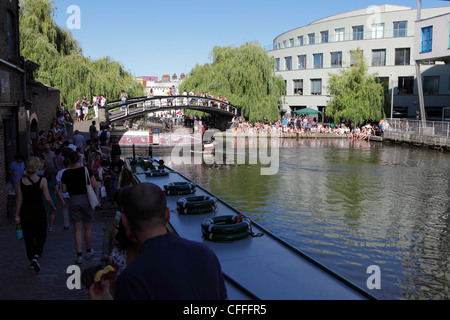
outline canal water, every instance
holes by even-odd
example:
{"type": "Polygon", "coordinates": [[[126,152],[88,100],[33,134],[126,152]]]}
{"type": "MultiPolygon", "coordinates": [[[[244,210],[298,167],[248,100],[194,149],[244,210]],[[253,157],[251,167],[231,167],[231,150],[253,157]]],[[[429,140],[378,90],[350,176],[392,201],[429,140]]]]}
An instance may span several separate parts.
{"type": "MultiPolygon", "coordinates": [[[[273,233],[334,271],[380,299],[450,299],[450,154],[437,151],[383,143],[340,139],[283,139],[270,151],[279,158],[277,172],[271,175],[261,175],[261,168],[268,165],[247,160],[243,163],[228,161],[221,164],[205,156],[203,163],[175,163],[170,154],[160,155],[166,164],[196,182],[236,208],[273,233]],[[367,270],[371,266],[378,266],[380,279],[371,278],[371,283],[378,283],[381,287],[368,290],[367,283],[373,272],[367,270]]],[[[239,153],[243,148],[217,150],[216,159],[239,153]]],[[[250,141],[246,143],[247,154],[254,154],[251,147],[254,143],[250,141]]]]}

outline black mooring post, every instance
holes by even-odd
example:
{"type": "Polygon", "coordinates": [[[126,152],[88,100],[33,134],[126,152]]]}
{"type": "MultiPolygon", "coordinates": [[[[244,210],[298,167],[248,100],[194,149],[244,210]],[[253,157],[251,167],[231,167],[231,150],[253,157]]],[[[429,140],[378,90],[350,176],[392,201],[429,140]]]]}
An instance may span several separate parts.
{"type": "Polygon", "coordinates": [[[132,145],[133,159],[135,160],[136,159],[135,150],[135,144],[132,145]]]}
{"type": "Polygon", "coordinates": [[[152,159],[153,158],[152,153],[152,144],[149,144],[148,149],[148,157],[152,159]]]}

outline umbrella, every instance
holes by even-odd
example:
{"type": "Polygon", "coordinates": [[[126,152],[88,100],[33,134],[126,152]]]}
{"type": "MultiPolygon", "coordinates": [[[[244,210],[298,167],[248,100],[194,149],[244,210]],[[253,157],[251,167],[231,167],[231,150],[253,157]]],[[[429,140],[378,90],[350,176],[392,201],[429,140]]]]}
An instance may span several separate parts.
{"type": "Polygon", "coordinates": [[[323,113],[319,111],[311,108],[305,108],[298,110],[294,111],[294,113],[299,114],[321,114],[323,113]]]}

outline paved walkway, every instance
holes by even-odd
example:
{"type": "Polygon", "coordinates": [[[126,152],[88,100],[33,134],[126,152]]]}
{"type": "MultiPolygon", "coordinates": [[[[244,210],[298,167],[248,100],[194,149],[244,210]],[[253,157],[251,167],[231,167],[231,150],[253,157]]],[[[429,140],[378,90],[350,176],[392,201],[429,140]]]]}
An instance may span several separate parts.
{"type": "MultiPolygon", "coordinates": [[[[67,268],[75,263],[76,254],[72,227],[68,230],[63,230],[63,220],[60,208],[57,209],[53,232],[48,232],[43,254],[40,260],[41,269],[39,273],[29,269],[29,262],[26,256],[24,241],[16,239],[15,225],[13,219],[9,219],[5,225],[0,228],[0,300],[88,300],[88,290],[82,286],[80,290],[71,290],[67,288],[66,282],[71,274],[67,274],[67,268]]],[[[106,203],[103,210],[96,210],[93,226],[93,248],[96,254],[89,260],[84,260],[80,267],[81,269],[98,264],[103,251],[103,238],[104,234],[103,227],[114,219],[115,209],[111,204],[106,203]]],[[[77,123],[74,127],[84,133],[92,121],[77,123]]]]}

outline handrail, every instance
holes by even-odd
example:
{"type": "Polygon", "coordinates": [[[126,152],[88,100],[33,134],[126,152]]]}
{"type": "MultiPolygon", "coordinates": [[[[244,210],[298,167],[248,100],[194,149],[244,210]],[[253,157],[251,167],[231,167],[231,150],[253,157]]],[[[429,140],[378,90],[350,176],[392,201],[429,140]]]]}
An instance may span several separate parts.
{"type": "Polygon", "coordinates": [[[443,137],[450,138],[450,122],[446,121],[427,121],[408,119],[385,119],[383,126],[383,131],[399,132],[406,133],[412,133],[420,135],[443,137]]]}
{"type": "Polygon", "coordinates": [[[289,48],[313,45],[324,43],[333,43],[345,41],[356,41],[378,39],[386,39],[412,37],[414,34],[414,28],[402,28],[400,29],[378,30],[374,29],[360,32],[358,31],[352,32],[336,33],[335,30],[330,30],[327,36],[322,36],[320,32],[309,32],[316,35],[311,40],[308,36],[309,34],[300,34],[297,36],[292,36],[291,38],[278,41],[262,47],[267,51],[271,51],[289,48]],[[299,36],[303,36],[303,40],[299,40],[299,36]]]}

